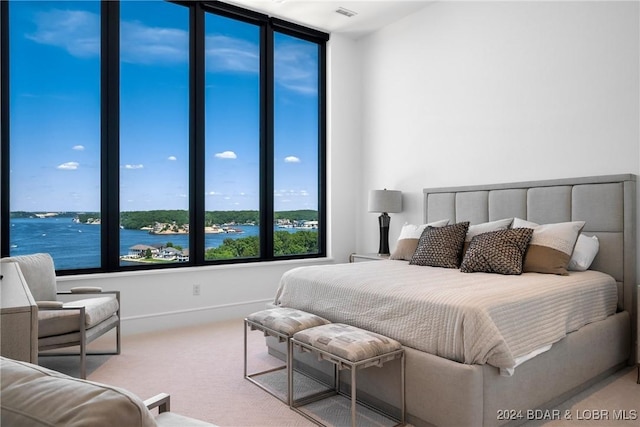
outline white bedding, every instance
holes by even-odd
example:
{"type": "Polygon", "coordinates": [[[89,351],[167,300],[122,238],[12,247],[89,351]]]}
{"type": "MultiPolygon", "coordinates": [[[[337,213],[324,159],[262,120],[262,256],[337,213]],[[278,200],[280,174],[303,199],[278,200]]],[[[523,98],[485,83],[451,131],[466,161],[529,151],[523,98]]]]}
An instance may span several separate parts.
{"type": "Polygon", "coordinates": [[[567,276],[533,273],[512,276],[484,273],[463,273],[456,269],[416,266],[403,261],[378,261],[372,262],[304,267],[293,269],[283,275],[275,301],[278,305],[296,308],[316,314],[335,322],[343,322],[394,338],[407,346],[466,364],[490,364],[499,368],[514,368],[518,357],[558,341],[574,330],[615,313],[617,301],[617,288],[614,279],[608,275],[596,271],[572,272],[567,276]]]}

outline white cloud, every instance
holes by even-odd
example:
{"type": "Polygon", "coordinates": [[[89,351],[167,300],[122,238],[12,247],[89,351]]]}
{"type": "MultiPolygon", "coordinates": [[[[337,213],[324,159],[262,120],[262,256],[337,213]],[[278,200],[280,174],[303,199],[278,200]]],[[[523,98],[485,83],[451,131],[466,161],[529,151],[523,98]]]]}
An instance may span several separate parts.
{"type": "Polygon", "coordinates": [[[309,64],[317,64],[318,58],[316,45],[310,43],[292,42],[284,42],[277,45],[274,53],[275,61],[275,77],[277,84],[292,91],[307,95],[313,95],[317,94],[318,76],[317,67],[310,67],[309,64]]]}
{"type": "Polygon", "coordinates": [[[216,158],[225,159],[236,159],[237,157],[236,153],[232,151],[223,151],[225,152],[216,153],[215,156],[216,158]]]}
{"type": "MultiPolygon", "coordinates": [[[[82,58],[92,58],[100,56],[100,18],[98,14],[85,11],[53,9],[49,11],[38,13],[33,20],[37,28],[33,33],[25,34],[27,38],[38,43],[55,46],[65,49],[71,55],[82,58]]],[[[123,62],[143,64],[165,64],[188,63],[189,55],[189,36],[188,31],[176,28],[148,26],[139,21],[122,21],[121,26],[121,57],[123,62]]],[[[287,41],[277,43],[275,53],[275,76],[277,84],[284,88],[301,94],[316,95],[318,78],[317,67],[310,67],[309,64],[316,64],[318,60],[317,49],[314,43],[287,41]]],[[[259,44],[220,34],[206,36],[205,41],[206,69],[210,71],[260,73],[260,53],[259,44]]]]}
{"type": "Polygon", "coordinates": [[[305,197],[309,196],[309,192],[307,190],[301,189],[296,190],[292,189],[282,189],[280,190],[275,190],[274,193],[274,197],[305,197]]]}
{"type": "Polygon", "coordinates": [[[71,148],[74,150],[78,151],[82,151],[86,148],[82,145],[76,145],[71,148]]]}
{"type": "Polygon", "coordinates": [[[68,162],[61,164],[57,166],[57,169],[62,170],[77,170],[79,166],[79,162],[75,162],[71,161],[73,162],[68,162]]]}
{"type": "Polygon", "coordinates": [[[127,165],[123,165],[122,168],[132,170],[138,169],[142,169],[145,167],[141,164],[134,165],[130,164],[125,164],[127,165]]]}
{"type": "Polygon", "coordinates": [[[170,156],[166,159],[172,161],[176,161],[177,159],[177,157],[175,156],[170,156]]]}
{"type": "Polygon", "coordinates": [[[147,26],[138,21],[124,21],[121,25],[121,53],[122,61],[130,63],[149,64],[165,64],[186,63],[188,60],[188,49],[189,43],[188,32],[180,29],[159,27],[153,27],[147,26]]]}
{"type": "Polygon", "coordinates": [[[300,163],[301,161],[298,157],[294,156],[288,156],[284,158],[285,163],[300,163]]]}
{"type": "MultiPolygon", "coordinates": [[[[100,18],[98,14],[79,10],[68,10],[54,9],[49,11],[38,13],[33,20],[37,28],[34,33],[26,34],[26,38],[41,44],[56,46],[64,49],[70,54],[76,57],[85,58],[100,57],[100,18]]],[[[122,21],[121,26],[121,41],[120,50],[122,61],[130,63],[149,64],[165,64],[188,63],[189,45],[188,32],[180,29],[148,26],[138,21],[122,21]]]]}
{"type": "Polygon", "coordinates": [[[71,55],[82,58],[98,57],[100,53],[100,17],[96,14],[84,11],[54,9],[46,12],[37,13],[34,19],[36,26],[36,32],[24,35],[25,37],[38,43],[60,47],[68,51],[71,55]]]}
{"type": "Polygon", "coordinates": [[[243,40],[221,35],[211,35],[205,37],[205,45],[206,65],[207,71],[236,71],[252,73],[258,73],[260,64],[259,57],[259,45],[243,40]]]}

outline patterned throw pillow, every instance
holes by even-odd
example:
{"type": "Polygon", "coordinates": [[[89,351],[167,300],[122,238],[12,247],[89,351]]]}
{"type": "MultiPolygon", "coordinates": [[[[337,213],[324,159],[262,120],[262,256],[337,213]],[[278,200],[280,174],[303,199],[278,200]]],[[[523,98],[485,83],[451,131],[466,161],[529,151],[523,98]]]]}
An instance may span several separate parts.
{"type": "Polygon", "coordinates": [[[507,275],[518,275],[522,273],[524,256],[533,233],[533,230],[529,228],[516,228],[514,229],[502,230],[484,233],[474,236],[465,254],[460,269],[464,273],[478,272],[495,273],[507,275]]]}
{"type": "Polygon", "coordinates": [[[469,221],[454,224],[442,227],[429,227],[424,230],[418,242],[418,246],[409,263],[414,265],[453,268],[458,268],[460,264],[462,250],[466,234],[469,226],[469,221]]]}
{"type": "Polygon", "coordinates": [[[478,224],[470,225],[466,236],[463,251],[463,257],[473,237],[477,235],[492,231],[503,230],[509,229],[512,222],[514,218],[509,218],[478,224]]]}

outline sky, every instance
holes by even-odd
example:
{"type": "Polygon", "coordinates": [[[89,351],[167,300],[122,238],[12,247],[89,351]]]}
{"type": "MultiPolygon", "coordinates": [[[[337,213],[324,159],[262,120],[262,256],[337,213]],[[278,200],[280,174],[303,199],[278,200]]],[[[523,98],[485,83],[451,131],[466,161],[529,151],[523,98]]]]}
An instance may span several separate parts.
{"type": "MultiPolygon", "coordinates": [[[[36,2],[10,2],[11,211],[100,211],[100,5],[98,1],[36,2]]],[[[182,6],[158,1],[126,1],[121,3],[120,120],[120,205],[121,211],[188,208],[188,144],[189,130],[188,9],[182,6]]],[[[259,29],[254,25],[207,13],[205,17],[205,205],[207,210],[257,210],[259,199],[259,29]]],[[[318,49],[314,44],[282,34],[275,34],[275,210],[317,209],[317,116],[318,49]]]]}

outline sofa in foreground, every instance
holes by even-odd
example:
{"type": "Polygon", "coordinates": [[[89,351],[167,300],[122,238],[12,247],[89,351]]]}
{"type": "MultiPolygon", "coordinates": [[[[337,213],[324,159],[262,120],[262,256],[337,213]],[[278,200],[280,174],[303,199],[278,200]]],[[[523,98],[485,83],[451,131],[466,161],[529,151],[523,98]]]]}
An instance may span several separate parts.
{"type": "Polygon", "coordinates": [[[0,357],[0,383],[1,387],[0,414],[0,425],[28,427],[53,426],[78,427],[82,426],[101,427],[123,426],[132,427],[162,426],[179,427],[201,427],[214,425],[205,422],[189,418],[170,412],[170,398],[168,394],[160,394],[150,399],[143,401],[132,393],[124,389],[90,381],[74,378],[52,370],[28,363],[0,357]],[[158,408],[158,414],[154,415],[150,410],[158,408]]]}

